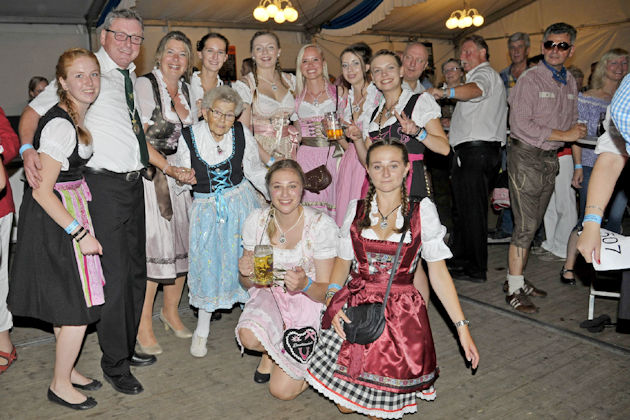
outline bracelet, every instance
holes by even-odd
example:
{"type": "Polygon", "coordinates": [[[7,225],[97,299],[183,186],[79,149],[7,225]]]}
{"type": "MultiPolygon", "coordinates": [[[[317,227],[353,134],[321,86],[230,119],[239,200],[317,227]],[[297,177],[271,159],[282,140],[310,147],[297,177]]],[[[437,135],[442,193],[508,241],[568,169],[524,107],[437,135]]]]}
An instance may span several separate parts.
{"type": "Polygon", "coordinates": [[[76,219],[72,219],[74,220],[64,229],[67,234],[72,234],[73,231],[80,226],[78,221],[76,219]]]}
{"type": "Polygon", "coordinates": [[[331,289],[335,289],[335,292],[341,289],[343,287],[335,283],[330,283],[327,288],[327,291],[330,291],[331,289]]]}
{"type": "Polygon", "coordinates": [[[19,149],[19,154],[21,158],[24,152],[29,149],[33,149],[34,148],[32,144],[28,143],[24,143],[19,149]]]}
{"type": "Polygon", "coordinates": [[[442,88],[442,98],[446,98],[447,94],[446,93],[446,88],[444,88],[446,87],[442,88]]]}
{"type": "Polygon", "coordinates": [[[575,164],[574,167],[574,169],[583,169],[583,168],[582,164],[575,164]]]}
{"type": "Polygon", "coordinates": [[[450,88],[449,98],[454,98],[455,94],[455,88],[450,88]]]}
{"type": "Polygon", "coordinates": [[[75,242],[80,242],[86,235],[87,237],[88,232],[87,230],[83,230],[83,234],[79,237],[74,239],[77,241],[75,242]]]}
{"type": "Polygon", "coordinates": [[[595,214],[586,214],[583,219],[583,223],[588,222],[594,222],[598,224],[601,224],[602,220],[602,216],[595,214]]]}
{"type": "Polygon", "coordinates": [[[169,167],[171,167],[171,165],[167,163],[167,165],[163,167],[161,171],[162,171],[164,175],[167,175],[167,172],[166,172],[169,167]]]}
{"type": "Polygon", "coordinates": [[[427,136],[427,131],[423,128],[417,137],[418,140],[422,142],[427,136]]]}
{"type": "Polygon", "coordinates": [[[271,156],[267,163],[265,164],[268,168],[272,166],[275,161],[275,157],[271,156]]]}
{"type": "Polygon", "coordinates": [[[83,232],[85,231],[84,227],[82,225],[77,231],[71,234],[72,238],[75,239],[83,232]]]}
{"type": "Polygon", "coordinates": [[[308,281],[308,282],[304,289],[301,290],[301,292],[306,293],[310,287],[312,285],[313,281],[310,277],[307,277],[308,281]]]}
{"type": "Polygon", "coordinates": [[[329,290],[331,291],[326,292],[325,296],[325,300],[331,299],[335,294],[337,292],[333,290],[329,290]]]}
{"type": "Polygon", "coordinates": [[[454,323],[454,326],[457,328],[464,326],[468,326],[470,322],[466,319],[464,319],[459,321],[458,321],[454,323]]]}

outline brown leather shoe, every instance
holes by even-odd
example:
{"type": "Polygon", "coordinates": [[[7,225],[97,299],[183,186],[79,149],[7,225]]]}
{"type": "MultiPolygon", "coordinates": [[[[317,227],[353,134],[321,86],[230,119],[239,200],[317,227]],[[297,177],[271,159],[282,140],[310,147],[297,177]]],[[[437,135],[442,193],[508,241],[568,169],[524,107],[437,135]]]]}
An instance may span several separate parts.
{"type": "MultiPolygon", "coordinates": [[[[529,296],[538,297],[547,297],[547,292],[543,290],[536,288],[532,283],[527,280],[526,279],[524,285],[522,289],[525,295],[529,296]]],[[[503,285],[503,289],[504,293],[508,293],[509,289],[509,285],[507,279],[503,285]]]]}
{"type": "Polygon", "coordinates": [[[516,310],[520,312],[525,313],[532,314],[538,312],[538,307],[533,304],[529,298],[524,292],[522,288],[514,292],[514,294],[506,296],[506,302],[516,310]]]}

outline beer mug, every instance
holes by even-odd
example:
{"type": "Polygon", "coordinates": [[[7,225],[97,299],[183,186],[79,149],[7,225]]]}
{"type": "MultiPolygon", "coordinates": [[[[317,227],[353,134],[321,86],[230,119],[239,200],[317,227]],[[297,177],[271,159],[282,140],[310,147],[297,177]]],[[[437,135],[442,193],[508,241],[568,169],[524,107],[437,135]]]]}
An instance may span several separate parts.
{"type": "Polygon", "coordinates": [[[329,140],[340,140],[343,136],[343,130],[341,124],[337,115],[335,112],[326,113],[324,121],[326,130],[326,135],[329,140]]]}
{"type": "Polygon", "coordinates": [[[274,276],[273,273],[273,247],[270,245],[256,245],[254,249],[254,277],[253,281],[257,286],[268,287],[272,285],[274,276]]]}

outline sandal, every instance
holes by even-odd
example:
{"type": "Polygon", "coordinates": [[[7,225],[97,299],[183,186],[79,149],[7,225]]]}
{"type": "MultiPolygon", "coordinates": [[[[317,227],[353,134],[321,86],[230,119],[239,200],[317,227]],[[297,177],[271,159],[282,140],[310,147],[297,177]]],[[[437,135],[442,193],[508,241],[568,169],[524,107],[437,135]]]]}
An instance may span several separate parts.
{"type": "Polygon", "coordinates": [[[15,346],[14,345],[10,353],[8,353],[0,351],[0,358],[6,359],[7,363],[8,364],[2,365],[0,365],[0,374],[4,373],[11,365],[16,359],[17,361],[17,354],[15,346]]]}
{"type": "Polygon", "coordinates": [[[567,269],[563,266],[560,273],[560,279],[563,284],[572,285],[576,285],[576,282],[574,271],[573,269],[567,269]],[[572,273],[574,276],[573,278],[566,278],[564,275],[567,273],[572,273]]]}

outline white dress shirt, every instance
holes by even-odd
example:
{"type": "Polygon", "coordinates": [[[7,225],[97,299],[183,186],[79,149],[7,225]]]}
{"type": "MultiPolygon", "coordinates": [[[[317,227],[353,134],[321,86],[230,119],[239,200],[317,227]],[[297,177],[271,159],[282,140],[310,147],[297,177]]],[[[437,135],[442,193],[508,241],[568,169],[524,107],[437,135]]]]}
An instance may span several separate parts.
{"type": "MultiPolygon", "coordinates": [[[[117,66],[102,48],[95,53],[101,67],[101,86],[99,95],[95,101],[88,110],[85,119],[85,125],[93,137],[93,154],[87,165],[88,167],[104,169],[120,173],[143,169],[140,157],[139,143],[134,133],[125,96],[125,89],[124,76],[117,70],[117,66]]],[[[57,85],[54,81],[28,105],[39,114],[43,115],[58,102],[57,85]]],[[[132,81],[135,82],[135,64],[131,63],[128,68],[132,81]]]]}
{"type": "Polygon", "coordinates": [[[505,144],[507,125],[507,104],[504,84],[498,73],[492,68],[488,62],[483,62],[466,74],[466,83],[475,83],[482,92],[482,96],[465,101],[458,101],[451,119],[449,142],[454,147],[461,143],[480,140],[505,144]]]}

